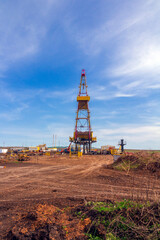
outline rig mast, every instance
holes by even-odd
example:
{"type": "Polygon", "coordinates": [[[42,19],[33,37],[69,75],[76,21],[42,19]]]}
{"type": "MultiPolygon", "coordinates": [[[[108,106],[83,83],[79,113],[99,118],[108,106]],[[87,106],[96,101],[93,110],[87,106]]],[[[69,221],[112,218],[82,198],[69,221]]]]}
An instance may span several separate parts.
{"type": "Polygon", "coordinates": [[[92,151],[91,150],[91,144],[97,141],[96,137],[93,137],[93,133],[91,129],[90,117],[90,113],[88,105],[89,99],[90,101],[90,96],[88,96],[87,89],[86,76],[85,71],[86,70],[82,69],[80,84],[79,89],[79,93],[77,97],[78,107],[76,115],[76,121],[74,134],[73,138],[71,137],[70,137],[69,141],[75,143],[76,149],[77,150],[78,149],[78,145],[83,145],[83,153],[92,151]]]}

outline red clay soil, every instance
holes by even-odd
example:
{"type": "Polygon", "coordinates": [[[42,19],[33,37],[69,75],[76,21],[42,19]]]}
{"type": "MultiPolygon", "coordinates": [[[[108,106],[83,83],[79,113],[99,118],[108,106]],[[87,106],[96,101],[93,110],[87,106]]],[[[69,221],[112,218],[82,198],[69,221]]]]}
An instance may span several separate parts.
{"type": "MultiPolygon", "coordinates": [[[[29,161],[20,163],[8,163],[0,162],[1,166],[6,166],[6,168],[0,168],[0,235],[3,239],[9,231],[19,228],[18,221],[20,216],[22,220],[22,214],[28,214],[30,208],[34,208],[38,206],[42,207],[43,211],[47,211],[41,206],[47,204],[47,206],[51,204],[61,209],[69,206],[73,206],[91,200],[95,201],[118,200],[126,198],[137,200],[158,200],[160,196],[160,179],[159,179],[144,171],[132,172],[127,174],[124,172],[117,171],[112,169],[107,169],[107,164],[109,164],[113,161],[111,156],[83,156],[80,158],[63,155],[58,155],[54,156],[44,156],[32,157],[29,161]]],[[[65,231],[59,231],[62,236],[54,239],[63,239],[63,235],[65,231]]],[[[58,225],[53,230],[58,232],[58,225]]],[[[57,217],[57,221],[61,221],[61,217],[57,217]]],[[[9,239],[13,239],[11,235],[7,235],[9,239]]],[[[36,216],[36,221],[39,221],[39,217],[36,216]]],[[[34,217],[34,216],[30,216],[27,218],[34,217]]]]}

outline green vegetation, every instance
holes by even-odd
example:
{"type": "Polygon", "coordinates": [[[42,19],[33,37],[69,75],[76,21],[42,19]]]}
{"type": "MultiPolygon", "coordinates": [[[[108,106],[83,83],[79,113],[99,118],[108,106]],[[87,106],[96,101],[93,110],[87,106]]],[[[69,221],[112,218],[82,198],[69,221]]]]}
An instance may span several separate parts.
{"type": "Polygon", "coordinates": [[[146,239],[151,240],[156,240],[160,239],[160,204],[147,202],[145,203],[139,203],[129,200],[124,200],[120,202],[111,203],[101,202],[88,202],[85,207],[83,205],[82,207],[74,210],[77,216],[83,221],[89,218],[91,221],[85,228],[87,239],[92,240],[98,240],[102,239],[109,240],[132,240],[137,239],[142,240],[146,239]]]}
{"type": "Polygon", "coordinates": [[[94,206],[93,209],[97,210],[99,212],[112,212],[118,210],[126,209],[135,207],[142,208],[143,206],[143,204],[134,202],[129,200],[124,200],[120,202],[110,203],[106,206],[106,203],[102,202],[96,202],[94,203],[93,201],[92,205],[94,206]]]}

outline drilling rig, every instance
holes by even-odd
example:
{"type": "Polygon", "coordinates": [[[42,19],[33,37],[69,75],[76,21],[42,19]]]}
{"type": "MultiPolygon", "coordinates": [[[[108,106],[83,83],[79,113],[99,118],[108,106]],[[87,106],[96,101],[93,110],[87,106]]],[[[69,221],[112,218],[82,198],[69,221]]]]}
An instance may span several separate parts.
{"type": "Polygon", "coordinates": [[[79,89],[79,93],[77,97],[78,106],[76,114],[76,119],[75,130],[72,138],[71,136],[69,139],[70,142],[75,144],[75,148],[77,152],[79,147],[83,146],[83,153],[86,153],[91,152],[91,144],[96,142],[97,141],[96,137],[93,137],[93,132],[91,129],[90,117],[90,113],[88,103],[90,100],[90,95],[89,97],[87,91],[86,74],[84,69],[82,69],[81,76],[80,84],[79,89]]]}

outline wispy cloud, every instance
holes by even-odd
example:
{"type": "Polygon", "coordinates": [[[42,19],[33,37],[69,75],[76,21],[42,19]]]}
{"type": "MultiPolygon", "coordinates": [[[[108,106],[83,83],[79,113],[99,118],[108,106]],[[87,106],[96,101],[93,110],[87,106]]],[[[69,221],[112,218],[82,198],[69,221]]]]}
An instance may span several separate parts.
{"type": "Polygon", "coordinates": [[[55,122],[55,123],[47,125],[40,129],[41,128],[34,128],[29,126],[23,127],[19,126],[18,128],[17,126],[11,127],[3,128],[1,132],[1,137],[4,136],[3,140],[4,139],[5,141],[5,138],[10,139],[12,140],[7,140],[5,144],[11,144],[16,143],[16,141],[20,143],[18,144],[30,146],[31,145],[37,145],[41,143],[46,143],[50,147],[53,143],[53,135],[56,136],[56,145],[68,145],[69,140],[69,136],[72,136],[73,132],[73,128],[72,126],[68,124],[60,123],[55,122]],[[13,139],[15,138],[16,140],[13,139]]]}
{"type": "Polygon", "coordinates": [[[63,102],[64,103],[71,102],[75,101],[76,97],[76,95],[77,91],[74,89],[69,89],[65,90],[61,88],[61,90],[52,90],[54,91],[50,90],[44,89],[42,93],[42,97],[48,99],[58,99],[58,100],[63,102]]]}
{"type": "Polygon", "coordinates": [[[124,90],[119,87],[119,90],[117,85],[117,87],[113,89],[112,87],[108,85],[108,88],[106,85],[105,87],[106,83],[105,85],[101,86],[102,85],[97,85],[93,87],[90,87],[89,92],[90,97],[91,95],[92,100],[97,100],[102,101],[109,100],[117,98],[125,98],[132,97],[136,95],[136,93],[130,93],[126,91],[125,93],[124,90]],[[96,88],[96,92],[95,90],[96,88]]]}
{"type": "Polygon", "coordinates": [[[52,23],[55,19],[57,15],[57,10],[59,9],[59,5],[57,0],[41,0],[37,2],[36,0],[22,1],[17,0],[13,2],[7,1],[0,3],[0,37],[1,35],[0,42],[0,71],[7,70],[9,66],[15,63],[16,61],[23,60],[36,54],[40,51],[41,45],[49,30],[52,23]]]}
{"type": "Polygon", "coordinates": [[[141,18],[139,22],[126,31],[125,31],[116,47],[113,57],[115,60],[113,64],[108,68],[105,71],[106,76],[110,76],[112,80],[112,85],[115,86],[125,94],[128,92],[129,94],[133,92],[138,96],[145,92],[149,91],[150,89],[155,90],[160,88],[160,80],[159,76],[160,72],[160,47],[159,43],[160,41],[159,26],[158,22],[159,16],[160,4],[156,1],[149,1],[144,4],[146,10],[145,17],[141,18]],[[123,90],[121,89],[123,85],[123,90]]]}
{"type": "Polygon", "coordinates": [[[118,66],[111,69],[111,72],[114,77],[129,76],[138,75],[140,76],[144,74],[147,75],[147,74],[151,74],[151,76],[157,75],[160,71],[160,48],[159,44],[160,36],[156,40],[152,39],[154,37],[144,35],[143,37],[141,33],[140,39],[141,37],[141,41],[140,41],[135,38],[134,43],[132,41],[131,46],[128,46],[124,48],[126,49],[121,49],[121,54],[123,51],[123,55],[125,52],[125,56],[122,59],[122,63],[118,66]]]}
{"type": "Polygon", "coordinates": [[[17,120],[21,118],[21,116],[25,110],[29,108],[30,107],[26,104],[24,104],[22,103],[19,107],[13,108],[10,110],[7,109],[2,112],[2,110],[0,114],[0,119],[6,120],[9,121],[13,121],[17,120]]]}
{"type": "MultiPolygon", "coordinates": [[[[88,27],[88,25],[83,26],[80,32],[79,29],[82,22],[78,22],[75,16],[69,18],[67,22],[65,22],[65,27],[72,40],[77,42],[78,46],[83,50],[84,54],[91,56],[95,56],[105,51],[106,53],[108,50],[108,43],[116,38],[118,35],[125,34],[128,29],[132,29],[132,27],[136,25],[144,19],[148,13],[146,10],[147,1],[142,3],[137,4],[138,8],[134,7],[137,5],[129,4],[125,4],[121,7],[121,11],[115,8],[113,12],[111,9],[112,14],[107,14],[100,20],[95,17],[96,24],[93,23],[92,28],[88,27]]],[[[109,8],[109,4],[106,2],[104,5],[104,9],[109,8]]]]}
{"type": "MultiPolygon", "coordinates": [[[[75,100],[76,98],[77,91],[74,89],[64,89],[54,90],[46,88],[33,88],[23,89],[25,88],[14,89],[8,85],[3,82],[5,81],[1,81],[0,84],[0,99],[5,100],[6,104],[8,102],[12,103],[17,102],[22,103],[20,102],[26,101],[32,99],[56,99],[61,102],[65,103],[70,102],[75,100]]],[[[51,103],[48,103],[52,108],[51,103]]]]}
{"type": "MultiPolygon", "coordinates": [[[[160,85],[158,76],[160,72],[160,50],[159,17],[160,3],[157,1],[143,1],[127,2],[122,5],[120,11],[115,8],[112,14],[108,14],[100,20],[98,18],[96,23],[94,22],[92,27],[88,26],[87,24],[82,27],[80,23],[75,16],[69,18],[64,25],[72,41],[77,43],[77,45],[89,59],[94,57],[94,59],[98,57],[97,61],[101,60],[103,70],[101,75],[104,80],[106,77],[106,83],[103,82],[103,86],[109,89],[109,94],[104,94],[102,90],[97,90],[101,94],[95,93],[95,98],[98,100],[106,100],[111,98],[140,96],[151,89],[158,89],[160,85]],[[114,91],[112,88],[113,85],[114,91]]],[[[92,63],[97,67],[96,63],[92,59],[92,63]]]]}

